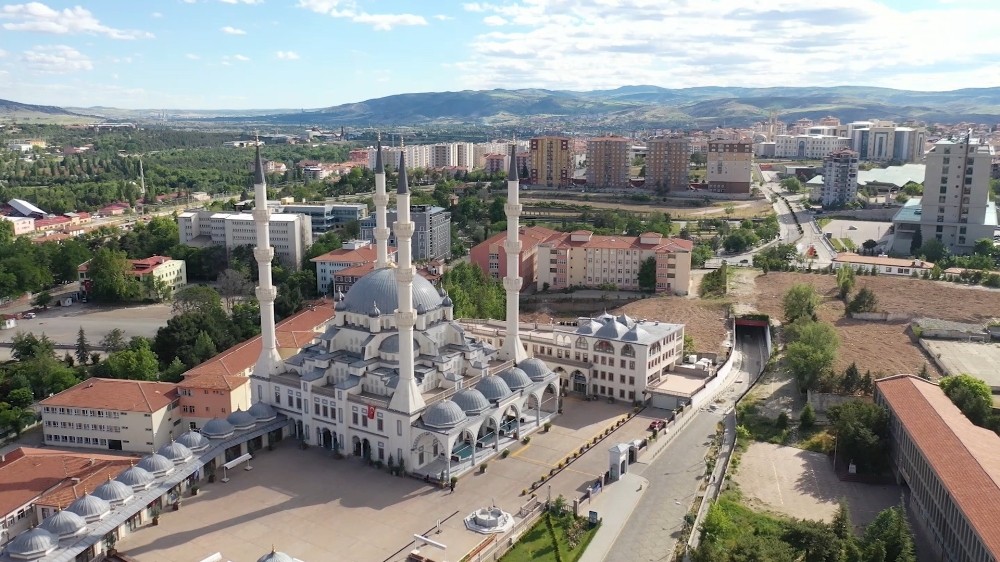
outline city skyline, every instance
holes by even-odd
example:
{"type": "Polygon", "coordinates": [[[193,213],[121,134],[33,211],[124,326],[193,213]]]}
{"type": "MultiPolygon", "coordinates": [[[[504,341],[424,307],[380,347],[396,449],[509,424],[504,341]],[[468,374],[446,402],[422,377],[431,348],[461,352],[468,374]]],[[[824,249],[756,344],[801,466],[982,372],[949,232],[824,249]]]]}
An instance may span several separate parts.
{"type": "Polygon", "coordinates": [[[931,91],[1000,85],[999,39],[985,26],[970,26],[969,22],[996,21],[1000,8],[986,1],[924,0],[860,0],[848,10],[830,0],[817,0],[806,6],[794,0],[777,0],[765,6],[747,6],[737,0],[659,2],[655,0],[599,0],[571,6],[561,0],[418,3],[406,0],[177,0],[150,2],[141,9],[119,10],[111,0],[40,1],[0,4],[0,98],[26,103],[72,107],[107,106],[134,109],[311,109],[404,93],[519,87],[567,90],[611,89],[625,85],[651,84],[670,88],[700,86],[828,86],[848,84],[931,91]],[[934,47],[951,41],[960,36],[961,47],[934,47]]]}

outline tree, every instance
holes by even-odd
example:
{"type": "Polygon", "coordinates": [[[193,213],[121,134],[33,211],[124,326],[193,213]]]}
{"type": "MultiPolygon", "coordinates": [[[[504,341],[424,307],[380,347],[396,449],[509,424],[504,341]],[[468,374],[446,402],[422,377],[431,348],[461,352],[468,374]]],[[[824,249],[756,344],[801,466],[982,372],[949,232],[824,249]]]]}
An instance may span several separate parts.
{"type": "MultiPolygon", "coordinates": [[[[209,357],[202,357],[195,353],[195,344],[200,334],[204,332],[208,334],[216,350],[232,347],[236,342],[236,330],[231,320],[223,314],[209,314],[201,312],[190,312],[171,317],[165,326],[159,328],[153,341],[152,349],[165,365],[168,358],[179,357],[189,369],[209,357]]],[[[206,345],[197,351],[203,355],[206,345]]]]}
{"type": "Polygon", "coordinates": [[[941,378],[939,384],[942,390],[970,421],[981,427],[987,427],[992,415],[992,397],[990,387],[982,380],[967,374],[960,374],[941,378]]]}
{"type": "Polygon", "coordinates": [[[42,308],[46,310],[53,299],[52,294],[48,291],[43,291],[38,293],[37,293],[30,303],[34,306],[42,308]]]}
{"type": "Polygon", "coordinates": [[[82,365],[86,364],[90,354],[91,349],[84,330],[81,325],[78,330],[75,352],[74,352],[77,362],[82,365]]]}
{"type": "Polygon", "coordinates": [[[343,246],[341,237],[336,232],[328,231],[316,239],[303,256],[302,268],[316,270],[315,263],[311,262],[312,259],[331,251],[339,249],[343,246]]]}
{"type": "Polygon", "coordinates": [[[911,239],[910,248],[910,254],[915,256],[920,255],[922,245],[923,245],[922,228],[917,228],[913,235],[911,239]]]}
{"type": "Polygon", "coordinates": [[[997,254],[997,250],[992,240],[988,238],[977,239],[974,245],[973,253],[977,255],[987,256],[991,257],[997,254]]]}
{"type": "Polygon", "coordinates": [[[867,239],[862,244],[862,248],[864,249],[865,253],[869,255],[873,255],[874,251],[877,246],[877,242],[872,239],[867,239]]]}
{"type": "Polygon", "coordinates": [[[933,262],[937,262],[944,258],[947,253],[947,249],[942,242],[936,239],[931,239],[924,243],[919,250],[919,255],[923,256],[928,261],[933,262]]]}
{"type": "Polygon", "coordinates": [[[900,507],[891,507],[880,512],[872,522],[867,526],[862,541],[866,555],[866,562],[874,562],[880,559],[886,562],[916,562],[915,550],[912,533],[904,512],[900,507]]]}
{"type": "Polygon", "coordinates": [[[878,473],[887,466],[888,459],[887,448],[889,427],[888,426],[888,411],[883,407],[872,403],[859,400],[853,400],[831,407],[827,412],[837,438],[837,446],[841,458],[854,463],[860,473],[878,473]]]}
{"type": "Polygon", "coordinates": [[[16,388],[8,393],[6,400],[7,403],[16,408],[28,408],[33,403],[34,399],[32,392],[29,388],[16,388]]]}
{"type": "Polygon", "coordinates": [[[506,293],[501,283],[486,276],[481,269],[474,265],[462,262],[446,272],[442,280],[442,285],[446,290],[453,302],[455,318],[481,318],[504,319],[506,312],[506,293]]]}
{"type": "Polygon", "coordinates": [[[852,394],[860,388],[862,384],[862,379],[858,368],[856,362],[852,362],[844,371],[840,384],[842,391],[847,394],[852,394]]]}
{"type": "Polygon", "coordinates": [[[118,328],[114,328],[104,336],[101,341],[101,346],[108,354],[123,350],[127,348],[124,331],[118,328]]]}
{"type": "Polygon", "coordinates": [[[847,307],[847,313],[852,314],[874,312],[877,310],[878,300],[874,292],[866,287],[862,287],[850,302],[847,307]]]}
{"type": "Polygon", "coordinates": [[[638,274],[638,284],[641,289],[648,292],[654,292],[656,287],[656,258],[651,256],[642,262],[638,274]]]}
{"type": "Polygon", "coordinates": [[[828,324],[813,321],[805,317],[801,317],[788,328],[789,332],[794,334],[791,342],[786,347],[785,361],[789,369],[795,377],[802,389],[813,389],[823,373],[827,372],[834,362],[839,344],[839,339],[833,327],[828,324]]]}
{"type": "Polygon", "coordinates": [[[800,426],[803,428],[808,429],[814,426],[816,419],[815,411],[811,404],[807,403],[801,412],[799,418],[800,426]]]}
{"type": "Polygon", "coordinates": [[[175,357],[172,361],[160,375],[160,380],[166,382],[172,382],[176,383],[181,381],[183,378],[183,373],[187,371],[187,367],[179,358],[175,357]]]}
{"type": "Polygon", "coordinates": [[[39,338],[30,332],[26,333],[18,331],[13,337],[11,344],[12,352],[12,356],[19,361],[25,361],[45,357],[53,357],[54,351],[54,343],[44,334],[39,338]]]}
{"type": "Polygon", "coordinates": [[[854,269],[849,266],[843,266],[837,270],[838,297],[845,301],[855,284],[855,274],[854,269]]]}
{"type": "Polygon", "coordinates": [[[782,179],[779,185],[785,190],[792,193],[796,193],[800,192],[803,188],[802,184],[797,178],[793,177],[782,179]]]}
{"type": "Polygon", "coordinates": [[[192,350],[196,362],[199,363],[204,361],[214,356],[217,351],[215,344],[207,332],[201,331],[196,338],[192,350]]]}
{"type": "Polygon", "coordinates": [[[172,310],[174,314],[182,314],[190,312],[200,312],[210,314],[221,313],[222,309],[220,293],[210,287],[202,285],[190,285],[181,289],[175,294],[172,306],[172,310]]]}
{"type": "Polygon", "coordinates": [[[95,371],[101,376],[108,378],[152,381],[158,379],[159,367],[157,357],[151,349],[149,341],[144,338],[140,338],[131,344],[128,349],[109,354],[105,361],[101,363],[95,371]]]}
{"type": "Polygon", "coordinates": [[[855,541],[854,527],[846,499],[842,499],[839,504],[831,525],[831,528],[835,536],[844,541],[855,541]]]}
{"type": "Polygon", "coordinates": [[[783,302],[785,321],[792,322],[801,317],[816,319],[816,310],[820,303],[820,299],[811,285],[803,284],[797,284],[790,288],[784,297],[783,302]]]}
{"type": "Polygon", "coordinates": [[[100,247],[89,264],[89,276],[92,282],[90,292],[95,300],[111,302],[128,302],[138,299],[141,292],[139,283],[131,274],[131,265],[124,252],[116,251],[106,247],[100,247]]]}

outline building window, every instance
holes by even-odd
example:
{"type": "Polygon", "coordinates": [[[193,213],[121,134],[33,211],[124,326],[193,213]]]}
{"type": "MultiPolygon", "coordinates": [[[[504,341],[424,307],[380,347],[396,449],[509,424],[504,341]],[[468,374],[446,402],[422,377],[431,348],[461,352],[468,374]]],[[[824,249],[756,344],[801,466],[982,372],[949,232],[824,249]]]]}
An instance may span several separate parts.
{"type": "Polygon", "coordinates": [[[359,423],[359,419],[358,410],[357,406],[353,406],[352,409],[352,424],[354,425],[358,425],[359,423]]]}
{"type": "Polygon", "coordinates": [[[377,418],[377,430],[381,433],[384,429],[383,413],[378,413],[377,418]]]}

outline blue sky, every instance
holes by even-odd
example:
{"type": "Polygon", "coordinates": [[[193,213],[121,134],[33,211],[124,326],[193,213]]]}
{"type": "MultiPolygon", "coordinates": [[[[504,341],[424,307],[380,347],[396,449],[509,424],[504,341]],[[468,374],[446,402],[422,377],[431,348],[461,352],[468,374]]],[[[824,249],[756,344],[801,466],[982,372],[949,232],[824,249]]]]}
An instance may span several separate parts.
{"type": "Polygon", "coordinates": [[[926,90],[1000,86],[1000,35],[993,30],[1000,19],[1000,0],[973,0],[772,0],[762,3],[733,0],[488,0],[476,2],[429,0],[95,0],[21,2],[0,1],[0,98],[30,103],[75,106],[102,105],[129,108],[316,108],[400,93],[504,87],[534,87],[582,90],[641,84],[680,87],[711,85],[748,86],[871,85],[926,90]]]}

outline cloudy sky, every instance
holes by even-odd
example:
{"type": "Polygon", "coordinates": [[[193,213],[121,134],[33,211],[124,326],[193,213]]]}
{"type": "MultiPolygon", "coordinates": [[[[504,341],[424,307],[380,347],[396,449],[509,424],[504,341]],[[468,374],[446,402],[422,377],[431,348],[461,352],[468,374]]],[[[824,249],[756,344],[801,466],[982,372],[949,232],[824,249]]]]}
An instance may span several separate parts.
{"type": "Polygon", "coordinates": [[[923,90],[1000,86],[1000,0],[768,0],[489,0],[470,2],[443,0],[91,0],[6,3],[0,0],[0,98],[28,103],[79,106],[101,105],[130,108],[315,108],[400,93],[467,89],[534,87],[581,90],[645,84],[673,87],[705,86],[868,85],[923,90]]]}

